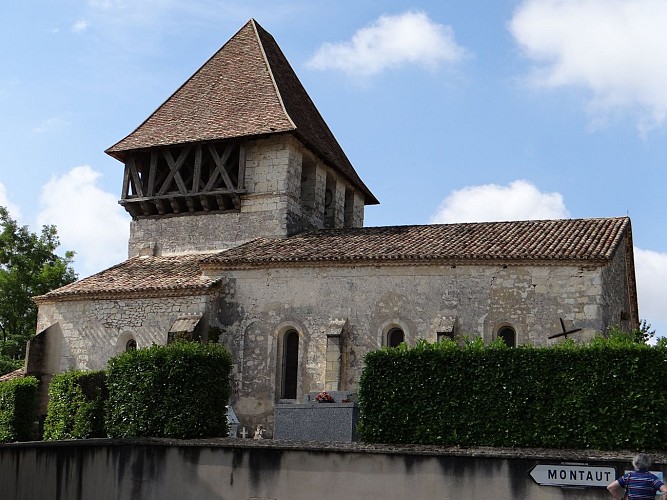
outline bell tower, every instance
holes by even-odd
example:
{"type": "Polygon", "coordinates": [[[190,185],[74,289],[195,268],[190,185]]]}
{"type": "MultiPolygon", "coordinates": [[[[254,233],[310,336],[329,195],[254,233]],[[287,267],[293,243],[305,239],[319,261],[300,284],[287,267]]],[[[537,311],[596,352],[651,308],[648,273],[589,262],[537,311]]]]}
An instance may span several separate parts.
{"type": "Polygon", "coordinates": [[[309,229],[363,226],[364,205],[379,203],[359,177],[298,79],[273,37],[251,19],[189,79],[132,133],[106,151],[125,165],[120,203],[132,216],[129,255],[158,255],[223,250],[260,237],[284,237],[309,229]]]}

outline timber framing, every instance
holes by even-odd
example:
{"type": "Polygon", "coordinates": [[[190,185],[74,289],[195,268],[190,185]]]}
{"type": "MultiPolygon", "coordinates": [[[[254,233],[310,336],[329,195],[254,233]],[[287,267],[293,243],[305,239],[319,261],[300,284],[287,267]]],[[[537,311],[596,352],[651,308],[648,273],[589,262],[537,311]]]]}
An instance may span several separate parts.
{"type": "Polygon", "coordinates": [[[120,203],[131,215],[134,219],[188,213],[226,212],[236,212],[240,210],[240,195],[245,193],[244,179],[245,173],[245,141],[216,141],[152,148],[148,150],[129,152],[126,157],[122,193],[120,203]]]}

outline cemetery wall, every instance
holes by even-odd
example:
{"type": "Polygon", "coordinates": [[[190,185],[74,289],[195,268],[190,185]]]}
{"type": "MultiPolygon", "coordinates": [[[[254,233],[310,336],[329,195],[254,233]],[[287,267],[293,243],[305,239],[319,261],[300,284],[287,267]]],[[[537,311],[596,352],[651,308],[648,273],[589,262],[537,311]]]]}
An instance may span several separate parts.
{"type": "MultiPolygon", "coordinates": [[[[316,444],[226,439],[206,442],[140,441],[95,440],[12,444],[0,446],[0,481],[3,498],[21,499],[52,498],[71,500],[86,498],[105,499],[150,499],[215,498],[235,500],[297,500],[359,498],[457,500],[479,498],[524,499],[539,500],[609,498],[603,486],[582,485],[567,487],[540,484],[531,476],[548,478],[550,469],[559,477],[558,465],[567,462],[563,467],[580,467],[576,474],[586,483],[587,471],[600,469],[597,482],[601,484],[630,467],[631,455],[619,453],[602,455],[587,451],[475,449],[445,449],[430,447],[398,447],[357,444],[326,446],[316,444]],[[547,467],[542,476],[534,471],[547,467]]],[[[652,470],[665,469],[665,457],[661,456],[652,470]]]]}

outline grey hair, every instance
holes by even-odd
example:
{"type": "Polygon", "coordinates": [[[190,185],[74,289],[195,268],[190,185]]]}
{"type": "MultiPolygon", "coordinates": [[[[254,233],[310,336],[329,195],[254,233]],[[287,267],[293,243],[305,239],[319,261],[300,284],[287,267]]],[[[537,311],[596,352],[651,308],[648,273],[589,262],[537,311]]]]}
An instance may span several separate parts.
{"type": "Polygon", "coordinates": [[[638,453],[632,462],[635,469],[640,471],[644,470],[648,470],[648,468],[652,465],[652,461],[649,455],[642,453],[638,453]]]}

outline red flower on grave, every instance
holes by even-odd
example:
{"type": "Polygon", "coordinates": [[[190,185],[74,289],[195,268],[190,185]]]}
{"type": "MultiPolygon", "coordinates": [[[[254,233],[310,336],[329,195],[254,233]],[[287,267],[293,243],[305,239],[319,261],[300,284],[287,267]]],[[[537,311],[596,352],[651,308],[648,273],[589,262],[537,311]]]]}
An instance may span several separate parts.
{"type": "Polygon", "coordinates": [[[316,401],[322,403],[334,403],[335,401],[333,397],[328,393],[324,390],[318,394],[315,398],[316,401]]]}

